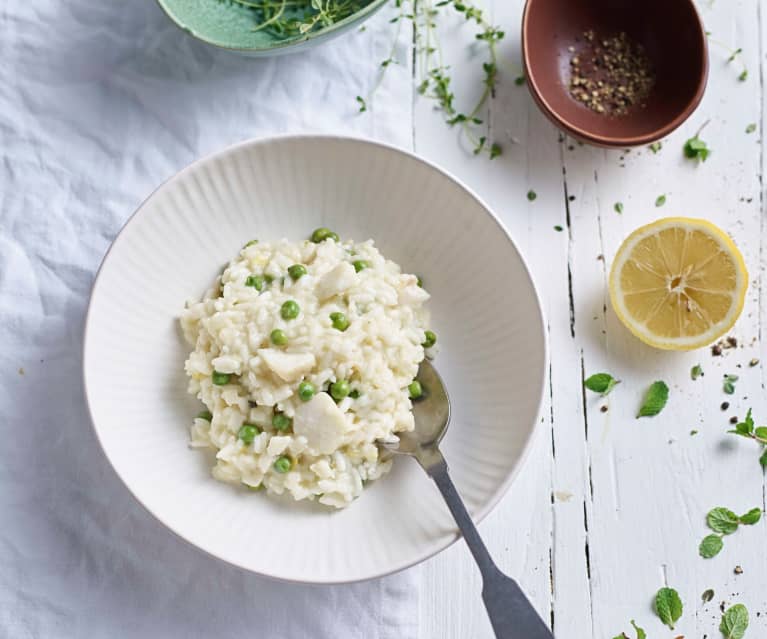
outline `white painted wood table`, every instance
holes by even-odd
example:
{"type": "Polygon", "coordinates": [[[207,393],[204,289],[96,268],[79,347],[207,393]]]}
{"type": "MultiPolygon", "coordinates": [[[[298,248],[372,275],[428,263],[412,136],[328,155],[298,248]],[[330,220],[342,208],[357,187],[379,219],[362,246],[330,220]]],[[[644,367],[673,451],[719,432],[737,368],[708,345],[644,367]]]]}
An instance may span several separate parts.
{"type": "MultiPolygon", "coordinates": [[[[714,44],[710,47],[711,74],[704,102],[687,123],[665,141],[658,154],[645,147],[619,152],[581,146],[562,136],[538,111],[525,88],[514,85],[514,71],[507,68],[488,112],[494,136],[505,148],[502,156],[492,161],[473,157],[457,133],[447,131],[433,105],[413,94],[413,149],[455,174],[476,191],[502,219],[528,260],[545,306],[551,349],[549,391],[534,451],[505,499],[480,528],[500,566],[518,578],[560,639],[611,638],[629,629],[633,618],[651,637],[719,638],[720,603],[746,603],[752,615],[747,638],[767,638],[767,526],[764,521],[729,538],[720,556],[707,561],[698,556],[698,544],[707,533],[705,513],[719,504],[741,512],[765,504],[765,481],[755,444],[726,435],[731,415],[742,417],[750,406],[758,420],[767,421],[763,366],[748,367],[751,358],[767,359],[761,328],[767,316],[761,297],[763,270],[763,65],[767,19],[757,0],[699,2],[702,17],[712,36],[734,48],[739,47],[750,77],[739,82],[740,65],[726,62],[730,52],[714,44]],[[605,286],[610,265],[621,240],[637,226],[669,214],[707,217],[730,233],[744,254],[752,278],[745,309],[733,332],[740,345],[714,358],[708,349],[687,353],[665,353],[648,348],[629,335],[611,310],[605,286]],[[686,608],[675,632],[663,627],[651,609],[656,590],[667,584],[678,589],[686,608]],[[672,390],[667,408],[656,419],[635,419],[644,390],[656,379],[666,380],[672,390]],[[709,119],[703,137],[714,151],[708,161],[698,166],[682,156],[682,143],[709,119]],[[623,381],[606,400],[582,390],[583,377],[606,370],[623,381]],[[723,395],[722,375],[739,374],[736,395],[723,395]],[[690,368],[700,363],[706,376],[692,382],[690,368]],[[714,600],[704,605],[700,595],[713,587],[714,600]],[[665,193],[665,206],[656,209],[655,199],[665,193]],[[525,197],[530,188],[538,194],[532,203],[525,197]],[[624,206],[622,215],[613,210],[619,200],[624,206]],[[755,133],[745,132],[750,123],[758,124],[755,133]],[[728,399],[729,411],[719,408],[728,399]]],[[[481,638],[493,636],[478,595],[480,580],[463,542],[424,564],[421,592],[421,637],[481,638]]],[[[443,46],[453,67],[456,94],[467,102],[480,91],[477,53],[472,54],[473,31],[456,23],[443,28],[443,46]]],[[[519,65],[519,27],[523,2],[493,2],[492,19],[508,32],[500,50],[506,60],[519,65]]]]}

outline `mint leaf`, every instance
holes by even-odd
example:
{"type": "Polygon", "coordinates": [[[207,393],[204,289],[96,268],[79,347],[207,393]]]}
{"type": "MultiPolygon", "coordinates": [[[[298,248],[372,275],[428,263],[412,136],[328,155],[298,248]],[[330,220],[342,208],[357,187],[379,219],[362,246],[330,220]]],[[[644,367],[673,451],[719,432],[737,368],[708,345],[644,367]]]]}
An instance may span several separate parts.
{"type": "Polygon", "coordinates": [[[744,436],[749,437],[754,433],[754,421],[751,414],[751,409],[749,409],[746,416],[745,421],[737,423],[735,429],[727,432],[744,436]]]}
{"type": "Polygon", "coordinates": [[[762,467],[767,468],[767,449],[765,449],[765,451],[760,458],[760,463],[762,467]]]}
{"type": "Polygon", "coordinates": [[[623,210],[623,206],[622,202],[616,202],[614,205],[614,209],[616,213],[622,214],[623,210]]]}
{"type": "Polygon", "coordinates": [[[748,525],[753,525],[759,522],[761,518],[762,513],[761,508],[757,507],[752,509],[747,513],[743,515],[739,518],[741,524],[748,525]]]}
{"type": "Polygon", "coordinates": [[[642,405],[639,410],[637,417],[655,416],[661,412],[665,406],[667,402],[669,394],[669,389],[665,382],[661,381],[655,381],[649,388],[646,394],[642,405]]]}
{"type": "Polygon", "coordinates": [[[703,371],[701,366],[698,364],[694,366],[693,366],[691,370],[691,378],[693,381],[698,379],[699,377],[703,375],[703,371]]]}
{"type": "Polygon", "coordinates": [[[742,639],[749,624],[749,616],[746,607],[742,604],[736,604],[725,611],[720,626],[720,630],[726,639],[742,639]]]}
{"type": "Polygon", "coordinates": [[[739,518],[735,513],[728,509],[723,507],[718,507],[711,510],[707,515],[706,519],[709,527],[716,532],[726,535],[734,533],[737,529],[739,525],[739,518]]]}
{"type": "Polygon", "coordinates": [[[727,394],[733,395],[735,391],[735,383],[738,379],[738,375],[725,374],[723,384],[723,391],[727,394]]]}
{"type": "Polygon", "coordinates": [[[699,553],[701,557],[708,559],[713,557],[719,554],[723,547],[723,539],[718,535],[714,534],[710,534],[702,540],[699,546],[699,553]]]}
{"type": "Polygon", "coordinates": [[[710,153],[710,149],[707,146],[706,142],[700,139],[697,133],[695,136],[687,140],[684,145],[683,148],[684,155],[689,159],[696,159],[700,161],[705,161],[708,157],[710,153]]]}
{"type": "Polygon", "coordinates": [[[641,628],[637,626],[634,620],[631,620],[631,624],[637,633],[637,639],[646,639],[646,632],[641,628]]]}
{"type": "Polygon", "coordinates": [[[659,196],[658,196],[655,201],[655,205],[656,207],[660,207],[664,205],[666,201],[666,196],[667,195],[663,194],[659,196]]]}
{"type": "Polygon", "coordinates": [[[751,123],[749,124],[748,124],[745,130],[746,133],[749,134],[754,132],[758,129],[756,123],[751,123]]]}
{"type": "Polygon", "coordinates": [[[658,615],[662,622],[667,625],[673,630],[675,622],[681,617],[683,610],[683,605],[677,591],[671,588],[666,587],[660,589],[656,595],[655,604],[655,608],[658,615]]]}
{"type": "Polygon", "coordinates": [[[765,443],[767,443],[767,427],[763,426],[755,428],[754,433],[755,437],[765,443]]]}
{"type": "Polygon", "coordinates": [[[584,381],[584,386],[589,390],[600,393],[604,396],[608,394],[619,381],[615,379],[608,373],[598,373],[593,375],[592,375],[584,381]]]}

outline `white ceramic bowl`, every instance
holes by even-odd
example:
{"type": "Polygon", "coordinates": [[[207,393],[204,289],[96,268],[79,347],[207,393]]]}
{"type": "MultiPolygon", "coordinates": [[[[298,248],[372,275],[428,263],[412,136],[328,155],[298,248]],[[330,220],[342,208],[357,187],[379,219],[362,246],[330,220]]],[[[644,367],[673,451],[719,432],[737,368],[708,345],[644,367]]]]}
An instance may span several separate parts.
{"type": "Polygon", "coordinates": [[[201,405],[187,394],[183,363],[188,351],[176,321],[187,299],[197,299],[244,242],[254,237],[303,239],[317,226],[329,226],[345,238],[374,239],[384,255],[423,277],[440,348],[436,363],[450,390],[454,413],[443,447],[453,478],[476,521],[482,519],[501,498],[521,466],[537,424],[546,370],[546,338],[540,304],[526,265],[504,228],[475,195],[442,171],[407,152],[364,140],[316,136],[295,136],[243,143],[190,165],[155,191],[126,224],[105,258],[94,285],[86,322],[84,361],[86,395],[97,437],[115,470],[135,497],[156,517],[179,536],[218,558],[263,575],[299,582],[334,583],[361,580],[394,572],[426,559],[457,539],[456,528],[436,488],[411,458],[397,458],[390,474],[368,486],[361,497],[346,510],[336,511],[315,504],[278,500],[216,481],[210,476],[211,458],[188,447],[188,427],[201,405]]]}

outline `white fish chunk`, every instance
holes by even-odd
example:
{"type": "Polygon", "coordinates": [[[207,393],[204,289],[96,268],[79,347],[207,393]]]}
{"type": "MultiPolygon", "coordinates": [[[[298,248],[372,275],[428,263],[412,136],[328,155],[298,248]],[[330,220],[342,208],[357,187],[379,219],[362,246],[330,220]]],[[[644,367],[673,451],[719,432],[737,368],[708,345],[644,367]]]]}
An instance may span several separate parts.
{"type": "Polygon", "coordinates": [[[305,436],[309,446],[322,454],[330,454],[337,450],[341,444],[343,436],[346,431],[346,422],[343,414],[334,401],[327,393],[318,393],[309,402],[301,403],[294,413],[293,428],[295,434],[305,436]]]}
{"type": "Polygon", "coordinates": [[[347,262],[342,262],[322,276],[319,281],[316,288],[317,297],[320,301],[324,301],[347,290],[356,282],[357,275],[353,266],[347,262]]]}
{"type": "Polygon", "coordinates": [[[258,349],[258,354],[269,369],[286,382],[290,382],[298,380],[315,366],[316,361],[314,355],[310,353],[287,353],[274,349],[258,349]]]}

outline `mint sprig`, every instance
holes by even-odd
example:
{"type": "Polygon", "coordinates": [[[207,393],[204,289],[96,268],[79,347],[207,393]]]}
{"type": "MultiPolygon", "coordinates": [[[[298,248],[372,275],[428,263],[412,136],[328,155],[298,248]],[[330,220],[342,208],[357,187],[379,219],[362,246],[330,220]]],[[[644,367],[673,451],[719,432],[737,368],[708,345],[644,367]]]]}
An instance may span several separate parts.
{"type": "Polygon", "coordinates": [[[710,154],[710,150],[708,147],[706,142],[699,138],[699,134],[697,134],[686,141],[683,147],[683,152],[686,158],[705,162],[710,154]]]}
{"type": "Polygon", "coordinates": [[[700,542],[699,553],[701,557],[708,559],[718,555],[724,544],[723,537],[735,533],[740,525],[754,525],[761,520],[762,512],[758,506],[740,516],[736,515],[732,510],[722,507],[718,507],[710,510],[706,517],[707,524],[715,533],[707,536],[700,542]]]}
{"type": "Polygon", "coordinates": [[[753,440],[766,447],[761,455],[760,460],[762,467],[767,468],[767,426],[762,426],[756,427],[752,415],[752,410],[749,408],[745,420],[736,424],[735,428],[727,431],[729,433],[741,436],[753,440]]]}
{"type": "Polygon", "coordinates": [[[651,385],[646,393],[642,404],[636,418],[654,416],[660,413],[666,405],[669,395],[669,389],[666,383],[662,381],[656,381],[651,385]]]}

